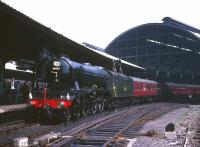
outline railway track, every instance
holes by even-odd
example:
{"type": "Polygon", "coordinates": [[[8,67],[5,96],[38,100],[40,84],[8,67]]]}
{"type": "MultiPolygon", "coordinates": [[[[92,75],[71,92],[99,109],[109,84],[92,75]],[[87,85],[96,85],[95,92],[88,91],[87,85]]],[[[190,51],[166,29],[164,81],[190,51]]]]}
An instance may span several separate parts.
{"type": "Polygon", "coordinates": [[[53,147],[62,146],[75,146],[73,147],[80,146],[109,146],[127,143],[128,139],[133,138],[139,135],[138,133],[143,124],[150,120],[154,119],[172,110],[172,107],[166,107],[158,106],[153,108],[151,107],[143,107],[139,109],[132,109],[132,108],[126,111],[114,114],[91,122],[86,124],[81,124],[83,125],[79,126],[61,134],[59,138],[46,145],[49,146],[55,146],[53,147]]]}
{"type": "Polygon", "coordinates": [[[146,122],[152,119],[154,119],[160,116],[168,111],[164,110],[159,112],[154,109],[150,110],[145,111],[147,112],[141,112],[135,115],[131,115],[127,117],[123,120],[117,120],[114,124],[112,123],[107,124],[104,126],[97,129],[93,130],[90,131],[81,137],[78,138],[72,145],[72,146],[83,145],[93,145],[97,146],[97,145],[106,147],[107,146],[113,146],[111,145],[117,146],[121,145],[122,146],[128,143],[128,139],[131,139],[140,135],[141,134],[138,134],[140,129],[146,122]]]}
{"type": "Polygon", "coordinates": [[[195,147],[196,147],[200,146],[200,117],[198,120],[198,124],[195,126],[192,127],[195,129],[195,132],[190,141],[191,141],[192,145],[195,147]]]}
{"type": "Polygon", "coordinates": [[[19,120],[7,122],[2,124],[0,124],[0,127],[5,126],[9,126],[14,125],[18,123],[22,123],[26,121],[22,119],[20,120],[19,118],[19,120]]]}
{"type": "Polygon", "coordinates": [[[9,123],[4,126],[1,127],[0,132],[0,137],[5,135],[12,134],[20,130],[31,127],[37,126],[40,124],[36,122],[37,123],[26,123],[26,122],[25,120],[21,120],[21,121],[12,122],[10,125],[9,123]]]}
{"type": "Polygon", "coordinates": [[[5,131],[0,134],[0,146],[12,146],[13,144],[13,140],[16,136],[17,137],[14,133],[18,134],[16,135],[22,134],[19,136],[24,136],[29,138],[30,139],[46,134],[52,131],[65,126],[69,123],[68,122],[64,122],[66,123],[62,123],[54,126],[42,126],[38,123],[35,123],[23,125],[16,128],[10,129],[5,131]],[[8,138],[10,139],[7,139],[8,138]]]}
{"type": "Polygon", "coordinates": [[[48,146],[63,146],[61,145],[66,144],[73,140],[78,136],[82,135],[83,131],[86,131],[92,128],[94,129],[101,126],[105,124],[113,121],[117,119],[121,119],[126,116],[129,115],[131,115],[129,114],[134,112],[129,110],[128,111],[124,111],[119,113],[109,115],[109,116],[95,120],[89,123],[85,123],[68,131],[61,134],[61,137],[47,145],[48,146]]]}
{"type": "Polygon", "coordinates": [[[15,121],[21,119],[25,118],[24,117],[24,113],[26,113],[22,110],[20,111],[8,112],[1,114],[0,115],[0,125],[7,123],[9,123],[11,121],[15,121]]]}
{"type": "Polygon", "coordinates": [[[30,139],[28,140],[33,140],[33,139],[43,135],[47,134],[52,131],[59,130],[61,130],[67,126],[70,126],[70,124],[74,124],[77,120],[62,123],[56,124],[58,125],[48,126],[39,126],[42,124],[37,123],[39,122],[33,123],[26,123],[26,121],[24,120],[16,120],[18,121],[13,121],[2,124],[0,124],[0,146],[13,146],[13,139],[18,137],[21,136],[27,137],[30,139]]]}
{"type": "MultiPolygon", "coordinates": [[[[129,136],[134,134],[136,136],[141,135],[138,132],[143,124],[149,120],[157,117],[171,110],[175,109],[181,106],[169,105],[165,106],[165,104],[160,105],[156,104],[151,104],[149,105],[145,105],[133,107],[125,108],[122,109],[117,112],[104,112],[104,114],[99,114],[94,116],[90,116],[77,120],[62,123],[54,125],[28,124],[24,124],[28,126],[23,126],[15,125],[14,121],[13,121],[4,124],[8,126],[11,125],[15,126],[14,128],[10,127],[7,131],[0,133],[0,146],[13,146],[13,139],[21,136],[28,137],[30,142],[33,143],[33,140],[54,132],[54,133],[58,132],[61,134],[56,138],[47,142],[46,146],[63,146],[70,145],[74,146],[78,145],[82,146],[85,144],[90,144],[94,145],[99,144],[107,146],[108,145],[121,142],[126,143],[128,138],[132,138],[134,136],[129,136]]],[[[21,120],[18,120],[17,123],[25,123],[21,120]]],[[[0,130],[2,127],[0,125],[0,130]]]]}

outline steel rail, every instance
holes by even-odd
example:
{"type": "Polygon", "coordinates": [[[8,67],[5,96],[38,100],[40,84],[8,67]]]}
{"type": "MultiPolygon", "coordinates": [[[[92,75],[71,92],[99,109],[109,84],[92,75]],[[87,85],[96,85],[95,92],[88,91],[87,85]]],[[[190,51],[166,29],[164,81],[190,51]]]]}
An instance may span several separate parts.
{"type": "Polygon", "coordinates": [[[12,127],[6,130],[1,130],[0,135],[0,137],[5,135],[10,134],[14,132],[16,132],[23,129],[35,126],[36,126],[40,123],[36,123],[26,124],[22,122],[23,123],[16,124],[15,127],[12,128],[12,127]]]}
{"type": "MultiPolygon", "coordinates": [[[[52,132],[50,131],[55,130],[64,126],[69,123],[67,122],[63,123],[62,123],[52,127],[53,126],[46,128],[45,128],[41,130],[37,131],[26,136],[27,137],[30,139],[32,139],[39,136],[46,134],[49,132],[52,132]]],[[[10,142],[6,142],[8,143],[0,144],[0,146],[10,146],[13,144],[10,142]]]]}
{"type": "MultiPolygon", "coordinates": [[[[120,140],[122,137],[123,139],[122,134],[124,133],[129,129],[134,127],[135,126],[141,125],[148,121],[150,117],[151,119],[155,118],[156,118],[156,117],[161,115],[166,112],[166,111],[167,110],[158,112],[150,113],[154,110],[150,110],[151,111],[146,112],[136,120],[133,121],[128,124],[128,125],[123,128],[118,132],[111,138],[105,143],[101,146],[104,147],[110,146],[108,145],[112,142],[116,142],[117,144],[118,140],[120,140]]],[[[157,109],[153,109],[155,110],[157,109]]]]}
{"type": "Polygon", "coordinates": [[[106,124],[127,116],[132,114],[137,112],[135,110],[134,112],[131,108],[131,110],[127,110],[122,112],[118,112],[118,113],[113,115],[113,113],[110,117],[110,115],[104,118],[98,119],[100,120],[96,120],[86,124],[82,124],[82,125],[68,131],[63,133],[62,135],[63,137],[47,145],[47,146],[51,146],[56,147],[61,146],[70,142],[76,138],[76,137],[81,136],[86,132],[97,128],[102,126],[106,124]]]}

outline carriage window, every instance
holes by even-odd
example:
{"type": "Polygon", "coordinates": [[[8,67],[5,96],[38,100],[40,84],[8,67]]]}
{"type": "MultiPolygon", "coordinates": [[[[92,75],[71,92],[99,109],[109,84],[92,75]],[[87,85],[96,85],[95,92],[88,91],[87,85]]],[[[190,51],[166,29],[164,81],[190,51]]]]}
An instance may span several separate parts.
{"type": "Polygon", "coordinates": [[[138,83],[138,90],[141,90],[142,88],[142,83],[138,83]]]}
{"type": "Polygon", "coordinates": [[[136,85],[136,89],[139,89],[139,85],[137,83],[136,85]]]}

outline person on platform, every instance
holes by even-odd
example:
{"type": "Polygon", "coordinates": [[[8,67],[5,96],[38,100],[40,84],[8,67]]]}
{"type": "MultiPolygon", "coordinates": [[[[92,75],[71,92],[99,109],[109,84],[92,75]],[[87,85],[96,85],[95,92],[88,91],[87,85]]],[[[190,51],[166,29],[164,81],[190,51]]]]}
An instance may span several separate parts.
{"type": "Polygon", "coordinates": [[[17,81],[15,84],[16,94],[15,99],[16,97],[15,102],[17,104],[21,103],[20,102],[20,85],[21,85],[20,81],[17,81]]]}
{"type": "Polygon", "coordinates": [[[12,78],[10,84],[10,94],[8,104],[14,104],[16,99],[16,91],[15,84],[15,80],[16,79],[12,78]]]}
{"type": "Polygon", "coordinates": [[[29,93],[29,88],[26,81],[25,83],[24,81],[24,83],[21,89],[22,91],[23,103],[26,103],[28,99],[29,93]]]}

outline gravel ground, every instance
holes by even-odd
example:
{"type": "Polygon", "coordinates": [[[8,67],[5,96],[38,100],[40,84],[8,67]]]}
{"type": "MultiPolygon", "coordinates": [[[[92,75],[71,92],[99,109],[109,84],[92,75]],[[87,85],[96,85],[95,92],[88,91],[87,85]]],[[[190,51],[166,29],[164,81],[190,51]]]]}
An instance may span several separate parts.
{"type": "Polygon", "coordinates": [[[148,122],[143,128],[140,132],[141,136],[137,138],[131,139],[128,145],[128,147],[200,147],[200,145],[198,141],[193,139],[197,129],[200,128],[200,122],[199,124],[200,116],[200,105],[191,105],[189,106],[190,107],[177,109],[169,113],[168,113],[153,121],[148,122]],[[165,128],[168,123],[172,123],[176,126],[174,132],[165,132],[165,128]]]}

